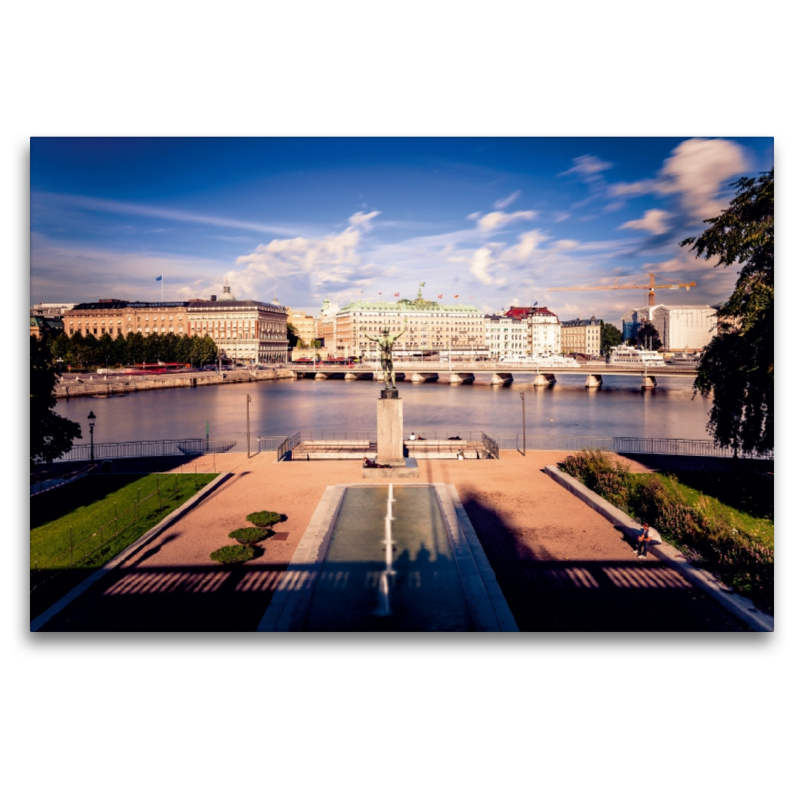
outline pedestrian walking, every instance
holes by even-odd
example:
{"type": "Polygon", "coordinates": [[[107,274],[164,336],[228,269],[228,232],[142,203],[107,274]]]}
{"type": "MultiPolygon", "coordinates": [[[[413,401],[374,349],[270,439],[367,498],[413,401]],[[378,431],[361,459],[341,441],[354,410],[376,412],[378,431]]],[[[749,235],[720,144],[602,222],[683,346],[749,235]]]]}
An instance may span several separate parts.
{"type": "Polygon", "coordinates": [[[651,540],[649,534],[649,523],[644,522],[638,537],[638,553],[637,557],[640,559],[644,559],[647,557],[649,546],[651,540]]]}

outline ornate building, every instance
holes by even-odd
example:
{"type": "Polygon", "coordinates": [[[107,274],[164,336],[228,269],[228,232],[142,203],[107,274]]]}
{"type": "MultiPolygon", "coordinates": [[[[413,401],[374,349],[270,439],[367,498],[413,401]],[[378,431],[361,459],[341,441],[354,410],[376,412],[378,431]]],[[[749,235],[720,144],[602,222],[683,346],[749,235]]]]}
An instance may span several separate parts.
{"type": "Polygon", "coordinates": [[[271,303],[249,300],[236,300],[232,294],[229,286],[225,284],[223,293],[218,301],[214,296],[209,301],[193,300],[187,303],[189,335],[208,336],[214,340],[222,356],[238,363],[257,365],[283,363],[288,360],[287,309],[275,300],[271,303]]]}
{"type": "Polygon", "coordinates": [[[396,303],[359,301],[348,304],[337,313],[335,319],[335,356],[340,357],[355,357],[376,358],[376,343],[366,338],[365,333],[376,336],[387,326],[391,333],[399,333],[407,319],[407,330],[395,343],[393,352],[398,360],[409,357],[447,354],[456,357],[486,356],[484,315],[472,305],[446,305],[424,299],[420,289],[415,300],[400,299],[396,303]]]}
{"type": "Polygon", "coordinates": [[[137,332],[147,336],[152,333],[186,335],[188,331],[187,303],[174,301],[160,302],[132,302],[115,299],[101,299],[96,303],[79,303],[63,314],[64,331],[70,336],[77,335],[87,336],[91,334],[98,338],[107,333],[114,339],[132,332],[137,332]]]}

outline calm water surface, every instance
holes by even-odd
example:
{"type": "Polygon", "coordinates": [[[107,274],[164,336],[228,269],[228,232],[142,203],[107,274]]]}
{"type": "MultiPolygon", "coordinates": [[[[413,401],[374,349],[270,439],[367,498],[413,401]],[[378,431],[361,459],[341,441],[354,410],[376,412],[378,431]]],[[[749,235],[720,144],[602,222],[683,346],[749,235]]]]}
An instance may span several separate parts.
{"type": "MultiPolygon", "coordinates": [[[[692,394],[692,378],[686,377],[659,378],[656,391],[641,392],[639,378],[605,377],[601,390],[584,389],[585,376],[559,376],[556,386],[546,389],[533,388],[531,376],[519,376],[511,386],[492,387],[486,377],[470,385],[398,383],[404,401],[405,431],[420,430],[438,431],[479,430],[495,435],[521,433],[522,415],[520,392],[524,392],[528,434],[547,434],[709,439],[705,429],[711,401],[692,394]]],[[[96,415],[95,442],[204,437],[208,421],[211,438],[237,438],[246,435],[246,394],[251,395],[250,416],[251,436],[288,435],[300,430],[367,431],[376,429],[376,401],[383,382],[327,380],[318,382],[306,379],[147,391],[105,398],[75,398],[58,401],[56,412],[81,424],[85,442],[88,438],[87,416],[91,409],[96,415]]]]}

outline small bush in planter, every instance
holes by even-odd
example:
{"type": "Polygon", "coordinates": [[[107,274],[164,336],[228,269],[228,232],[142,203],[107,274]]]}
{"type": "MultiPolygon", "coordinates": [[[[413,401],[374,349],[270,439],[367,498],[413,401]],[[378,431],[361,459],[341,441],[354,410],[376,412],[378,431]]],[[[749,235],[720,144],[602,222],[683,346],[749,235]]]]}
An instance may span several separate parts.
{"type": "Polygon", "coordinates": [[[272,535],[272,531],[266,531],[257,527],[248,527],[235,530],[228,534],[229,538],[234,539],[243,545],[248,545],[257,543],[267,538],[272,535]]]}
{"type": "Polygon", "coordinates": [[[281,521],[282,521],[282,515],[278,513],[269,511],[262,511],[252,513],[246,517],[247,521],[261,528],[269,528],[281,521]]]}
{"type": "Polygon", "coordinates": [[[252,559],[255,555],[255,551],[253,547],[240,545],[233,545],[223,547],[215,551],[210,554],[210,558],[222,564],[232,564],[244,562],[252,559]]]}

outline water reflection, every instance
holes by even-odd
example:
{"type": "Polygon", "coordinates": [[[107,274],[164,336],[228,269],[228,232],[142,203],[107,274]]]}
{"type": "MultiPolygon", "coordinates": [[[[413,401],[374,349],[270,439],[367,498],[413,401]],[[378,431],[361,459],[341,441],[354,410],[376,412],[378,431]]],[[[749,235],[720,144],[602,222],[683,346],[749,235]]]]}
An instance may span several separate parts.
{"type": "MultiPolygon", "coordinates": [[[[521,403],[518,391],[525,391],[528,433],[708,439],[705,428],[711,401],[693,395],[691,377],[658,378],[657,390],[642,392],[638,378],[604,377],[602,388],[586,390],[584,376],[559,376],[556,385],[545,388],[533,387],[533,376],[520,376],[509,386],[491,386],[484,376],[472,384],[452,385],[443,383],[398,384],[404,403],[405,427],[409,430],[483,430],[497,435],[521,432],[521,403]]],[[[86,418],[91,409],[96,413],[95,442],[205,437],[207,421],[211,437],[236,438],[244,436],[246,428],[246,394],[254,398],[250,408],[251,435],[284,435],[300,430],[373,430],[376,425],[376,404],[381,383],[369,381],[299,380],[149,391],[108,398],[76,398],[58,401],[57,413],[80,423],[88,440],[86,418]]]]}

